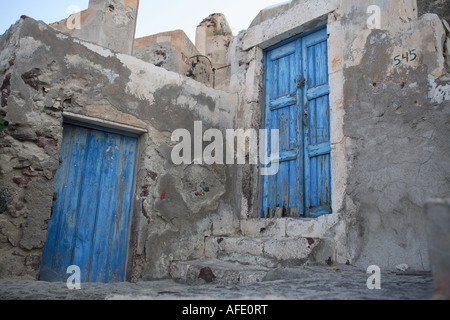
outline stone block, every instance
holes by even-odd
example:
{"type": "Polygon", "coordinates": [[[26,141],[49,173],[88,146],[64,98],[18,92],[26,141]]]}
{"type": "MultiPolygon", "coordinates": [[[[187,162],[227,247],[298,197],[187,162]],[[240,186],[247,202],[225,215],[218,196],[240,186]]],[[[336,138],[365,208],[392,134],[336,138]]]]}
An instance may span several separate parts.
{"type": "Polygon", "coordinates": [[[231,208],[227,206],[221,206],[219,209],[220,215],[216,215],[211,218],[212,226],[212,234],[216,236],[229,236],[237,234],[240,226],[239,219],[236,217],[234,215],[231,208]]]}
{"type": "Polygon", "coordinates": [[[0,214],[5,213],[8,207],[13,201],[17,194],[17,193],[14,188],[9,187],[5,187],[1,186],[0,189],[0,214]]]}
{"type": "Polygon", "coordinates": [[[278,238],[282,238],[286,237],[286,219],[251,219],[247,220],[241,220],[241,231],[244,236],[252,238],[263,237],[278,238]]]}
{"type": "Polygon", "coordinates": [[[288,262],[293,261],[306,260],[311,252],[311,249],[316,245],[317,241],[313,239],[300,238],[298,239],[293,239],[271,240],[267,241],[264,246],[264,251],[265,255],[283,264],[286,260],[288,262]]]}
{"type": "Polygon", "coordinates": [[[338,220],[338,216],[335,214],[328,215],[322,216],[316,219],[288,219],[286,223],[286,236],[294,238],[315,238],[319,239],[324,238],[331,227],[336,224],[338,220]]]}
{"type": "Polygon", "coordinates": [[[231,238],[211,237],[206,239],[206,244],[205,253],[207,258],[217,258],[226,254],[236,254],[258,256],[263,256],[263,241],[259,239],[235,238],[231,238]]]}
{"type": "Polygon", "coordinates": [[[253,265],[271,268],[282,267],[287,266],[300,265],[307,260],[311,251],[318,243],[318,239],[306,238],[286,238],[282,239],[262,238],[247,238],[241,237],[229,238],[211,237],[206,240],[205,248],[205,256],[209,259],[216,259],[229,262],[235,262],[246,265],[253,265]]]}

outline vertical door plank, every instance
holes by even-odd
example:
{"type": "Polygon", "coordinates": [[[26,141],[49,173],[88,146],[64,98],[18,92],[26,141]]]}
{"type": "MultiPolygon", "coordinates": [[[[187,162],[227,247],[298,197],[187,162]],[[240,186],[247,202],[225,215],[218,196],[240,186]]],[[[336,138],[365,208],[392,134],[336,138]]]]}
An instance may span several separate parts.
{"type": "Polygon", "coordinates": [[[102,158],[103,165],[100,174],[100,187],[101,191],[99,195],[98,204],[98,209],[95,227],[93,234],[93,243],[91,255],[90,281],[95,282],[105,282],[109,280],[108,273],[108,247],[112,245],[112,238],[111,233],[114,228],[114,220],[113,218],[116,213],[116,201],[120,197],[117,186],[117,173],[120,165],[118,156],[120,145],[120,136],[109,134],[106,141],[105,148],[102,158]]]}
{"type": "Polygon", "coordinates": [[[111,233],[112,237],[112,244],[109,249],[110,251],[108,264],[110,267],[109,274],[110,279],[117,281],[124,278],[125,274],[125,264],[127,252],[127,243],[129,228],[130,215],[132,208],[132,203],[133,187],[134,181],[137,144],[137,140],[126,137],[122,137],[120,151],[118,158],[120,177],[118,174],[119,183],[117,186],[120,197],[118,198],[116,211],[117,213],[114,217],[114,229],[111,233]]]}
{"type": "Polygon", "coordinates": [[[59,224],[58,232],[56,236],[56,240],[58,244],[55,269],[64,279],[67,268],[73,264],[73,256],[75,244],[74,239],[76,235],[76,222],[78,218],[78,212],[77,210],[80,194],[82,190],[82,174],[86,157],[88,153],[87,146],[88,135],[86,131],[76,127],[73,127],[74,140],[67,160],[70,162],[70,167],[66,187],[64,191],[65,195],[61,200],[65,201],[61,204],[62,211],[53,213],[62,218],[59,224]]]}
{"type": "Polygon", "coordinates": [[[303,60],[309,64],[304,68],[306,73],[310,78],[307,82],[304,98],[307,99],[308,113],[309,118],[307,122],[305,138],[305,204],[307,217],[317,217],[321,215],[331,213],[331,190],[330,157],[331,149],[330,142],[329,97],[327,55],[327,36],[326,29],[323,29],[307,36],[303,40],[304,50],[307,50],[306,58],[303,60]]]}
{"type": "Polygon", "coordinates": [[[76,231],[74,239],[75,245],[74,251],[73,264],[80,267],[83,281],[89,282],[90,259],[92,246],[92,238],[94,233],[101,190],[101,173],[104,162],[103,160],[106,148],[106,134],[102,132],[89,130],[88,136],[87,155],[84,163],[82,185],[82,190],[79,198],[79,202],[77,207],[78,213],[78,218],[76,222],[76,231]]]}

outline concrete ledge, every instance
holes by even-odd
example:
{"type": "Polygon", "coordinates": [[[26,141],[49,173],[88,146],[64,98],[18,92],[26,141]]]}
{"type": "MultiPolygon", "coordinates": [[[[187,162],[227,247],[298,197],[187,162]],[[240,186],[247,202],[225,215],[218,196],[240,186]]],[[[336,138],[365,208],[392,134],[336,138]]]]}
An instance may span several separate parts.
{"type": "Polygon", "coordinates": [[[148,132],[148,130],[146,129],[120,123],[108,121],[101,119],[77,114],[68,112],[63,112],[63,118],[69,120],[76,121],[92,125],[99,126],[111,129],[116,130],[127,132],[133,134],[140,135],[148,132]]]}

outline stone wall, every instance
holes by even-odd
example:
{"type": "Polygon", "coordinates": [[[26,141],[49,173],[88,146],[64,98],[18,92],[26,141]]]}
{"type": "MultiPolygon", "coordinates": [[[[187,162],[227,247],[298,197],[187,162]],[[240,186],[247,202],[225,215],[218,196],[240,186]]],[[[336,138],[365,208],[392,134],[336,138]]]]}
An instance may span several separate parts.
{"type": "Polygon", "coordinates": [[[229,46],[233,38],[232,32],[227,20],[223,14],[216,13],[210,15],[200,23],[196,30],[196,46],[201,54],[207,56],[210,60],[214,69],[213,74],[213,87],[224,90],[228,90],[231,73],[230,72],[228,57],[229,46]]]}
{"type": "Polygon", "coordinates": [[[255,21],[251,28],[241,33],[232,44],[232,71],[231,88],[239,92],[242,98],[237,113],[237,126],[244,128],[261,127],[263,105],[263,50],[282,41],[326,24],[328,29],[332,156],[333,215],[306,222],[288,219],[266,220],[257,219],[259,202],[258,171],[250,166],[239,168],[238,179],[241,201],[241,226],[256,226],[265,232],[252,231],[253,237],[269,234],[275,237],[320,237],[323,241],[311,257],[321,264],[326,260],[353,264],[364,267],[375,264],[383,268],[392,268],[404,262],[414,269],[429,269],[426,234],[423,212],[426,201],[431,197],[443,197],[450,193],[448,160],[450,156],[448,123],[449,115],[448,74],[446,69],[445,50],[448,40],[443,24],[437,15],[425,15],[418,19],[416,1],[378,1],[381,12],[381,27],[373,30],[368,27],[367,3],[363,1],[313,1],[303,0],[277,9],[276,14],[255,21]],[[410,58],[401,59],[407,51],[410,58]]]}
{"type": "Polygon", "coordinates": [[[238,247],[242,251],[258,251],[250,245],[262,239],[298,239],[307,246],[309,256],[301,260],[313,263],[337,262],[366,267],[374,264],[387,269],[406,262],[412,269],[429,270],[424,206],[429,198],[445,198],[450,193],[449,100],[449,41],[445,26],[437,15],[427,14],[418,18],[416,1],[379,1],[381,24],[376,30],[367,26],[367,3],[363,1],[304,1],[296,1],[257,21],[230,42],[227,59],[231,78],[228,93],[210,88],[196,81],[125,54],[117,53],[100,46],[74,38],[29,18],[22,19],[0,38],[1,117],[11,124],[0,135],[0,278],[37,278],[53,202],[53,178],[58,168],[64,118],[69,117],[141,133],[135,196],[133,206],[127,279],[156,279],[168,277],[174,262],[204,259],[207,243],[235,244],[233,237],[258,239],[238,243],[248,243],[250,247],[238,247]],[[177,129],[186,129],[193,135],[195,121],[202,121],[204,129],[261,129],[263,105],[264,49],[327,24],[331,123],[333,214],[314,219],[259,219],[260,185],[259,167],[252,165],[227,166],[174,165],[170,154],[175,145],[170,136],[177,129]]]}
{"type": "Polygon", "coordinates": [[[231,29],[224,15],[215,13],[209,16],[203,20],[197,28],[196,33],[195,46],[182,30],[169,31],[141,38],[135,40],[135,51],[133,55],[144,61],[154,64],[167,70],[176,72],[189,77],[214,88],[227,91],[229,90],[230,73],[228,57],[229,46],[233,38],[231,29]]]}
{"type": "Polygon", "coordinates": [[[42,252],[46,239],[46,229],[52,213],[53,195],[53,178],[59,165],[59,155],[63,133],[62,124],[65,117],[73,117],[103,125],[146,133],[141,135],[135,196],[133,200],[133,215],[127,279],[146,277],[159,278],[168,276],[170,263],[175,260],[198,258],[204,256],[204,239],[215,228],[220,228],[223,220],[234,221],[233,202],[232,168],[221,166],[174,166],[171,160],[171,151],[174,145],[170,135],[177,129],[185,128],[193,133],[194,120],[203,121],[204,130],[211,128],[223,130],[233,127],[236,96],[209,88],[193,80],[144,62],[128,55],[114,53],[107,49],[70,37],[28,17],[16,23],[0,40],[0,82],[2,86],[2,112],[10,123],[9,128],[0,134],[0,278],[37,279],[42,252]]]}
{"type": "MultiPolygon", "coordinates": [[[[404,263],[415,269],[429,269],[426,234],[423,212],[426,201],[431,197],[443,197],[450,192],[448,181],[450,174],[448,163],[450,151],[445,142],[449,139],[448,121],[450,112],[448,99],[436,99],[436,87],[446,84],[443,49],[446,38],[441,20],[435,15],[426,15],[417,20],[413,14],[406,17],[386,18],[381,30],[366,31],[361,28],[359,39],[347,33],[346,43],[354,43],[344,52],[345,62],[344,76],[346,80],[344,88],[346,151],[350,165],[346,205],[348,214],[352,215],[352,231],[349,235],[349,250],[360,264],[374,263],[383,266],[393,266],[404,263]],[[413,62],[402,58],[409,51],[417,52],[417,57],[413,62]],[[402,59],[400,65],[396,57],[402,59]]],[[[381,8],[385,13],[394,8],[387,3],[381,8]]],[[[355,30],[357,21],[353,20],[347,30],[355,30]]],[[[399,12],[415,12],[406,6],[399,12]]],[[[355,16],[354,10],[347,15],[355,16]]]]}

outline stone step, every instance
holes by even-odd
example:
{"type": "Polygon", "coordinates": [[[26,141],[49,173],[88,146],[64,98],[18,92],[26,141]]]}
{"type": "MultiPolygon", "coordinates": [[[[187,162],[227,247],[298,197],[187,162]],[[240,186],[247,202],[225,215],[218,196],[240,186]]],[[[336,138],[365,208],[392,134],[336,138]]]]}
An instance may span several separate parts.
{"type": "Polygon", "coordinates": [[[190,285],[216,284],[217,285],[244,284],[248,284],[260,282],[264,279],[267,274],[271,269],[259,266],[251,266],[217,260],[211,259],[213,260],[200,260],[184,262],[175,262],[171,264],[171,277],[175,280],[182,283],[190,285]]]}
{"type": "Polygon", "coordinates": [[[304,265],[308,260],[309,256],[314,248],[318,245],[320,239],[306,238],[283,238],[279,239],[265,238],[229,237],[208,237],[205,243],[205,255],[207,259],[214,259],[229,262],[235,262],[246,265],[262,266],[268,268],[278,268],[298,266],[304,265]]]}

